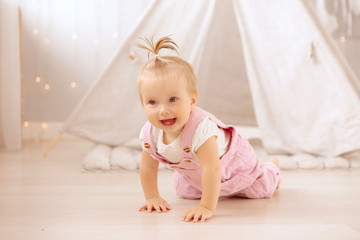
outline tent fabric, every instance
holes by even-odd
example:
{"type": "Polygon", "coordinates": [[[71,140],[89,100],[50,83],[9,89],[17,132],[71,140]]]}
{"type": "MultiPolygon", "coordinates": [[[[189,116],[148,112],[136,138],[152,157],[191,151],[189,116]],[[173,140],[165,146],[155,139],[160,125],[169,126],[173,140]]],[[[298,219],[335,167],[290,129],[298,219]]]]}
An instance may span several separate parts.
{"type": "Polygon", "coordinates": [[[307,1],[273,1],[265,5],[259,1],[250,2],[246,1],[234,1],[235,9],[243,38],[247,67],[252,93],[256,115],[264,144],[269,153],[310,153],[328,157],[335,156],[360,148],[360,106],[359,102],[360,90],[356,77],[339,53],[334,42],[323,29],[307,1]]]}
{"type": "Polygon", "coordinates": [[[332,157],[360,149],[360,90],[359,81],[337,49],[336,45],[320,24],[307,0],[257,0],[253,1],[239,0],[200,0],[196,1],[154,0],[149,6],[107,67],[64,124],[62,131],[100,143],[112,146],[119,146],[138,136],[139,131],[146,120],[145,115],[139,102],[136,81],[139,70],[147,60],[147,53],[135,46],[141,36],[160,37],[171,34],[173,39],[179,44],[180,56],[192,64],[199,78],[199,105],[229,124],[239,125],[258,126],[267,152],[271,154],[295,154],[304,153],[327,157],[332,157]]]}

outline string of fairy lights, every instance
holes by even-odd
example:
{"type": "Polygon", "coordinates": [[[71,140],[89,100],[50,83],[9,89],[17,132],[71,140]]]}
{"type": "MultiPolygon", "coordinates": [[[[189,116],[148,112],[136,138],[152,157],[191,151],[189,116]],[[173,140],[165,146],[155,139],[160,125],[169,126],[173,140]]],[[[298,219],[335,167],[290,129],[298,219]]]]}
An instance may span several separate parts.
{"type": "MultiPolygon", "coordinates": [[[[53,44],[56,41],[52,41],[51,34],[53,25],[51,15],[54,10],[52,4],[52,0],[43,1],[39,0],[35,0],[37,4],[35,12],[33,11],[35,25],[31,31],[32,39],[37,43],[33,45],[38,47],[40,49],[35,49],[36,52],[43,52],[43,56],[41,58],[40,54],[35,54],[34,58],[36,74],[33,80],[38,91],[45,97],[53,91],[57,91],[49,79],[48,64],[49,59],[48,54],[50,47],[58,47],[53,44]],[[43,17],[40,21],[39,16],[43,17]]],[[[81,36],[81,31],[79,21],[79,9],[81,9],[80,2],[78,1],[71,1],[73,13],[73,31],[68,37],[72,42],[71,47],[73,52],[71,61],[73,66],[77,64],[79,59],[79,42],[88,36],[81,36]]],[[[32,122],[23,118],[23,127],[26,129],[31,128],[31,137],[35,142],[39,142],[44,134],[49,128],[49,123],[45,121],[41,122],[32,122]]],[[[95,49],[95,60],[99,59],[99,47],[101,46],[100,35],[100,23],[101,17],[99,12],[100,6],[103,2],[99,0],[95,0],[94,9],[95,13],[93,17],[95,23],[95,36],[92,42],[93,46],[95,49]]],[[[110,35],[105,37],[111,38],[115,41],[119,41],[120,20],[119,16],[120,12],[120,6],[119,1],[116,1],[113,31],[111,31],[110,35]]],[[[67,84],[70,91],[76,90],[79,85],[77,81],[73,80],[67,84]]],[[[38,107],[42,107],[40,103],[38,107]]]]}

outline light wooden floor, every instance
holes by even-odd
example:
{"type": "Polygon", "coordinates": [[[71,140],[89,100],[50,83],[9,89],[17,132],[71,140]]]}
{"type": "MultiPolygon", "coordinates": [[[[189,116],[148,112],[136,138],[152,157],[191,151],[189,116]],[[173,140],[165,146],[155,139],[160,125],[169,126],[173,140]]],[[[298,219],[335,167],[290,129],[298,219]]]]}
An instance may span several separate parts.
{"type": "Polygon", "coordinates": [[[42,150],[47,143],[26,142],[24,148],[21,152],[0,151],[0,240],[22,239],[31,240],[49,239],[53,240],[84,239],[140,239],[266,239],[360,239],[360,170],[283,171],[281,188],[272,199],[251,200],[247,199],[220,199],[215,217],[204,223],[185,223],[180,220],[184,210],[198,203],[194,200],[184,200],[175,195],[172,183],[172,174],[170,170],[162,170],[159,175],[160,189],[163,197],[167,199],[173,208],[169,213],[151,214],[136,211],[143,200],[138,174],[134,171],[114,171],[110,173],[91,173],[82,171],[81,160],[92,145],[86,142],[72,139],[60,140],[47,159],[42,159],[42,150]]]}

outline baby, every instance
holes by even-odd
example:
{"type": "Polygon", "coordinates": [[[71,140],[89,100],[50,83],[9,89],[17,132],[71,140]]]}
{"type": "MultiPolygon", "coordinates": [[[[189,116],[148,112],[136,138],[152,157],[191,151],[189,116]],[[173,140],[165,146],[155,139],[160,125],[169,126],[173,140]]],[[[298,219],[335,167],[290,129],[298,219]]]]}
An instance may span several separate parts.
{"type": "Polygon", "coordinates": [[[159,56],[159,50],[164,49],[169,49],[177,52],[178,46],[168,37],[163,37],[154,44],[153,40],[145,38],[146,45],[138,44],[155,56],[143,66],[138,77],[138,87],[141,103],[145,111],[148,121],[144,126],[140,135],[143,145],[140,173],[141,182],[146,201],[138,210],[165,212],[171,209],[167,201],[160,196],[157,185],[157,177],[159,161],[174,169],[174,178],[176,193],[186,198],[195,199],[200,199],[199,205],[185,211],[182,221],[204,221],[212,217],[217,205],[219,196],[237,196],[251,198],[270,198],[278,187],[280,180],[280,169],[277,159],[273,158],[269,162],[261,164],[247,140],[243,139],[235,127],[226,125],[211,114],[196,106],[198,98],[197,83],[197,78],[190,64],[176,56],[159,56]]]}

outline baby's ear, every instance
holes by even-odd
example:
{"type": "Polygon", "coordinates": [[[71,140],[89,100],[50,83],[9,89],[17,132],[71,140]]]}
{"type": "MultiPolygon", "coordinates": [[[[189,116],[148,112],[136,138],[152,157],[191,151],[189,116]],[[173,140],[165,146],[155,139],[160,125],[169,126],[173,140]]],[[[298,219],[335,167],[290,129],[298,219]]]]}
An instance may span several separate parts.
{"type": "Polygon", "coordinates": [[[198,91],[195,91],[192,96],[191,101],[191,111],[193,111],[196,105],[198,98],[198,91]]]}

